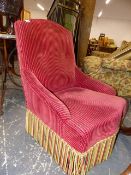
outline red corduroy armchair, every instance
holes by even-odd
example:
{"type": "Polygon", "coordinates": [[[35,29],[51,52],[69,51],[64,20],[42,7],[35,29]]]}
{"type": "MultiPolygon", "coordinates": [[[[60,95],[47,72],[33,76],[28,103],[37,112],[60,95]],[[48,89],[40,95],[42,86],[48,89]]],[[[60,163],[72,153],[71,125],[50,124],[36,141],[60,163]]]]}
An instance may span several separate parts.
{"type": "Polygon", "coordinates": [[[68,175],[83,175],[95,165],[107,159],[107,157],[111,154],[116,136],[119,130],[119,126],[123,115],[126,109],[126,103],[124,99],[115,96],[115,92],[113,88],[90,77],[82,73],[77,67],[75,63],[72,35],[70,32],[61,26],[53,22],[46,20],[32,20],[29,22],[16,21],[15,25],[17,45],[20,64],[21,76],[25,94],[27,111],[26,118],[26,130],[44,147],[46,151],[51,154],[56,161],[68,175]]]}

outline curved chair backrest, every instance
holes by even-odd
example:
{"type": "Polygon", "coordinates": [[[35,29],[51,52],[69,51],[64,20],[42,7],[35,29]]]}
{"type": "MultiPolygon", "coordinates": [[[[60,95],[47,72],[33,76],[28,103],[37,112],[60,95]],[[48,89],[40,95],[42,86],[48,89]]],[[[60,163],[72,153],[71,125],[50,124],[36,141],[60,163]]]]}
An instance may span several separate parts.
{"type": "Polygon", "coordinates": [[[20,65],[21,73],[22,75],[22,69],[27,69],[34,73],[35,75],[43,85],[51,91],[55,91],[65,89],[69,87],[73,86],[75,79],[75,62],[73,44],[72,36],[71,32],[70,32],[61,26],[53,22],[48,20],[44,20],[40,19],[41,20],[32,20],[29,22],[21,21],[17,21],[15,24],[16,37],[18,53],[20,65]]]}

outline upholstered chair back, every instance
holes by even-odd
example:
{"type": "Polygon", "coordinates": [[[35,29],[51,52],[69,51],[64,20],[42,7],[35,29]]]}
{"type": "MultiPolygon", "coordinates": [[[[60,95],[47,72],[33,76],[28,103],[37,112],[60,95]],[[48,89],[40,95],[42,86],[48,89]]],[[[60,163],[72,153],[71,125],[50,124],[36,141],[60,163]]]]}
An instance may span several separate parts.
{"type": "Polygon", "coordinates": [[[20,69],[27,69],[33,72],[38,79],[45,87],[51,91],[56,91],[65,89],[74,85],[75,77],[75,62],[73,45],[72,36],[71,32],[70,32],[61,26],[58,25],[53,22],[46,20],[32,20],[28,22],[24,22],[20,21],[15,24],[19,26],[19,30],[16,31],[16,35],[18,36],[19,40],[17,43],[18,47],[20,65],[21,65],[20,69]]]}

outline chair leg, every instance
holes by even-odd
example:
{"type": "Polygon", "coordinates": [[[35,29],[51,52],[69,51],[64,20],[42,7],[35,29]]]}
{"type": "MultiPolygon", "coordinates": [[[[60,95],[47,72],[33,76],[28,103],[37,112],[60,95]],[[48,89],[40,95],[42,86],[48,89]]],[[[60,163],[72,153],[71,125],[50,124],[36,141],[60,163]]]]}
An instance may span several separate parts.
{"type": "MultiPolygon", "coordinates": [[[[123,124],[122,124],[120,128],[120,132],[125,135],[130,136],[131,136],[131,127],[128,127],[123,124]]],[[[128,105],[128,109],[129,107],[129,106],[131,103],[131,98],[127,99],[128,105]]]]}
{"type": "Polygon", "coordinates": [[[121,133],[128,136],[131,136],[131,127],[126,127],[122,126],[120,130],[121,133]]]}
{"type": "Polygon", "coordinates": [[[130,164],[125,171],[121,174],[119,175],[131,175],[131,164],[130,164]]]}

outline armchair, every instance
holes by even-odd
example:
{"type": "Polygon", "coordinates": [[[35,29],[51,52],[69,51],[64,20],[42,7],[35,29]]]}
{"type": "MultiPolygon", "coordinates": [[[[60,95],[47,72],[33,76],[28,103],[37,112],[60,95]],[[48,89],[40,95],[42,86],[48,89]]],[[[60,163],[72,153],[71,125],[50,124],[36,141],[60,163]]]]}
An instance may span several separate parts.
{"type": "Polygon", "coordinates": [[[119,128],[120,123],[126,109],[126,102],[124,99],[115,96],[115,90],[111,87],[92,78],[83,74],[77,67],[75,64],[72,35],[70,32],[61,26],[53,22],[46,20],[32,20],[28,22],[17,21],[15,24],[16,38],[19,58],[21,75],[26,101],[26,106],[27,110],[26,117],[26,131],[38,141],[41,146],[49,153],[68,175],[83,175],[95,165],[100,163],[108,158],[112,151],[119,128]]]}
{"type": "Polygon", "coordinates": [[[131,97],[131,87],[130,89],[131,81],[131,43],[127,43],[123,42],[122,46],[116,51],[106,57],[88,56],[84,58],[81,59],[81,66],[83,70],[83,72],[93,77],[94,78],[99,80],[112,86],[117,92],[118,96],[129,97],[131,97]]]}

